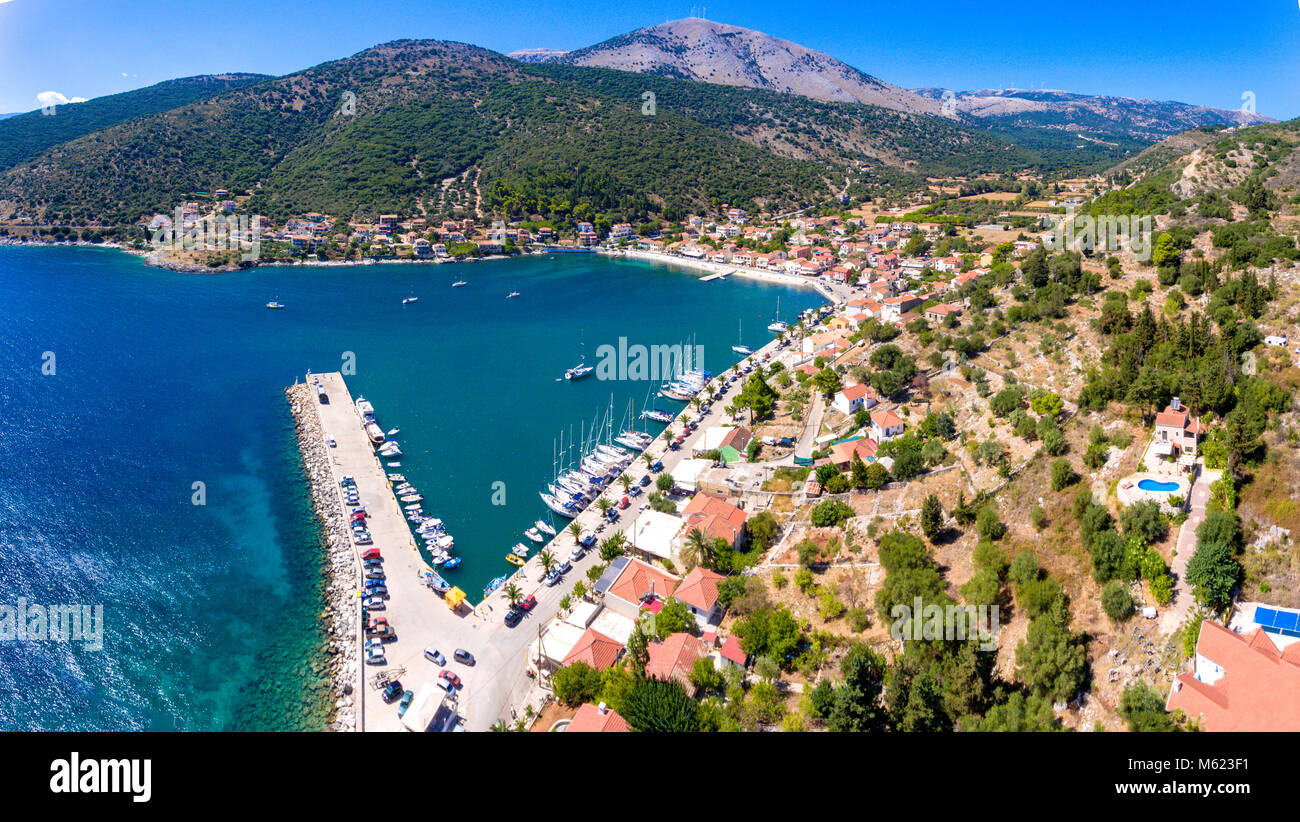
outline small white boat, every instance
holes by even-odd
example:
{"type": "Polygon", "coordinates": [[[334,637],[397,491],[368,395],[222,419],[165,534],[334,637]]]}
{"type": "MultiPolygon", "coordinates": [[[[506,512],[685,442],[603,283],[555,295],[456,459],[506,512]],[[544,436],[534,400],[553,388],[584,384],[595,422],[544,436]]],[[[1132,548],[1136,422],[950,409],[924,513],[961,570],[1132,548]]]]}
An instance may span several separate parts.
{"type": "Polygon", "coordinates": [[[508,294],[506,298],[509,299],[520,296],[520,293],[516,291],[513,291],[508,294]]]}
{"type": "Polygon", "coordinates": [[[596,369],[592,366],[588,366],[583,363],[568,369],[563,373],[566,380],[576,380],[586,376],[596,369]]]}
{"type": "Polygon", "coordinates": [[[527,538],[536,543],[540,543],[544,542],[544,538],[536,528],[531,528],[524,532],[524,534],[527,538]]]}
{"type": "Polygon", "coordinates": [[[266,304],[266,309],[284,309],[285,305],[281,303],[276,300],[272,300],[266,304]]]}
{"type": "Polygon", "coordinates": [[[400,432],[400,428],[393,428],[386,432],[387,436],[391,437],[396,435],[400,432]]]}
{"type": "Polygon", "coordinates": [[[418,301],[418,297],[414,296],[410,296],[402,300],[402,304],[404,305],[416,302],[418,301]]]}
{"type": "Polygon", "coordinates": [[[556,534],[555,529],[545,521],[539,520],[535,522],[536,529],[540,532],[552,536],[556,534]]]}
{"type": "Polygon", "coordinates": [[[423,500],[423,496],[419,494],[411,494],[400,497],[400,501],[404,503],[413,502],[419,502],[423,500]]]}
{"type": "Polygon", "coordinates": [[[462,287],[468,284],[466,281],[457,281],[453,283],[451,287],[462,287]]]}
{"type": "Polygon", "coordinates": [[[516,543],[511,552],[518,556],[523,557],[527,557],[530,548],[520,543],[516,543]]]}

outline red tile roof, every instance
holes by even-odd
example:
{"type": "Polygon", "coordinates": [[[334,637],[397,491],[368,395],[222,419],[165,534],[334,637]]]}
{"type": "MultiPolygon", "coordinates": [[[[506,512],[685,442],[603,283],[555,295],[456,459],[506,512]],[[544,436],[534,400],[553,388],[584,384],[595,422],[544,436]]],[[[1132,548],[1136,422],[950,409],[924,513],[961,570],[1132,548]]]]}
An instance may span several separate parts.
{"type": "Polygon", "coordinates": [[[687,633],[681,632],[669,635],[663,642],[648,644],[648,659],[645,670],[646,677],[663,680],[676,680],[690,691],[694,687],[689,680],[689,676],[696,660],[707,655],[707,650],[699,639],[687,633]]]}
{"type": "Polygon", "coordinates": [[[903,424],[903,420],[895,413],[889,409],[885,409],[873,412],[870,416],[872,423],[883,429],[889,428],[903,424]]]}
{"type": "Polygon", "coordinates": [[[747,517],[745,511],[727,502],[720,497],[699,491],[681,512],[685,522],[683,533],[688,534],[693,528],[700,528],[710,539],[723,538],[731,545],[744,527],[747,517]]]}
{"type": "Polygon", "coordinates": [[[623,717],[611,709],[605,709],[603,714],[597,706],[590,703],[586,703],[580,707],[567,728],[565,732],[630,732],[631,728],[623,717]]]}
{"type": "Polygon", "coordinates": [[[643,596],[652,590],[657,597],[664,598],[668,597],[676,586],[678,578],[640,560],[632,558],[609,589],[608,594],[616,596],[630,603],[640,603],[643,596]]]}
{"type": "Polygon", "coordinates": [[[617,641],[589,627],[561,663],[566,666],[580,660],[599,672],[612,666],[617,660],[623,649],[623,645],[617,641]]]}
{"type": "Polygon", "coordinates": [[[718,602],[718,584],[726,577],[713,571],[706,569],[701,566],[695,566],[682,580],[674,592],[673,597],[704,612],[710,612],[718,602]]]}
{"type": "Polygon", "coordinates": [[[720,653],[722,657],[739,665],[744,666],[747,660],[747,656],[735,636],[729,636],[723,643],[720,649],[720,653]]]}
{"type": "Polygon", "coordinates": [[[1300,692],[1300,643],[1293,643],[1281,652],[1266,632],[1258,628],[1248,634],[1238,635],[1214,622],[1204,621],[1197,645],[1197,655],[1204,657],[1223,669],[1223,676],[1211,685],[1196,679],[1194,672],[1186,672],[1176,677],[1167,700],[1168,710],[1181,709],[1190,716],[1201,716],[1201,728],[1210,731],[1300,731],[1300,701],[1296,697],[1300,692]]]}

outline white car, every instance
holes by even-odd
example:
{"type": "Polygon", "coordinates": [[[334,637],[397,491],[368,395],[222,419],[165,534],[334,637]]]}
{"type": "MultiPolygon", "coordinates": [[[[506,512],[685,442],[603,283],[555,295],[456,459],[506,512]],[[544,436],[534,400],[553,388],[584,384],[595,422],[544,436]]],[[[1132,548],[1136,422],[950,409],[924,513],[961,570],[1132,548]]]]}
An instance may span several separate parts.
{"type": "Polygon", "coordinates": [[[446,666],[446,658],[435,648],[431,646],[424,650],[424,656],[431,661],[440,666],[446,666]]]}
{"type": "Polygon", "coordinates": [[[366,651],[365,660],[367,664],[376,665],[383,665],[387,663],[382,649],[371,648],[366,651]]]}

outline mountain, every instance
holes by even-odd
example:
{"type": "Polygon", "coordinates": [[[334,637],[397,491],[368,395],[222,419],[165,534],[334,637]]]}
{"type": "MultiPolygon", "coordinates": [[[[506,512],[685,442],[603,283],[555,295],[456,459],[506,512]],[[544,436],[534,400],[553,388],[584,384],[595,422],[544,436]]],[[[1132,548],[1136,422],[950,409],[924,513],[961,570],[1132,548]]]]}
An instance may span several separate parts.
{"type": "Polygon", "coordinates": [[[518,50],[505,55],[521,62],[536,63],[555,62],[570,53],[564,50],[541,48],[518,50]]]}
{"type": "Polygon", "coordinates": [[[276,218],[318,210],[341,217],[372,218],[383,212],[444,214],[480,201],[483,210],[518,217],[536,216],[568,222],[602,213],[637,220],[732,204],[754,209],[795,207],[823,202],[852,175],[920,188],[926,175],[1016,174],[1121,159],[1112,153],[1030,151],[954,121],[856,103],[824,102],[791,94],[557,63],[523,63],[475,46],[437,41],[397,41],[289,75],[257,82],[168,110],[118,123],[47,149],[0,174],[0,219],[17,213],[125,224],[158,212],[167,213],[199,192],[218,188],[253,192],[244,208],[276,218]],[[645,108],[646,91],[654,93],[658,107],[645,108]]]}
{"type": "Polygon", "coordinates": [[[1,120],[16,116],[22,112],[13,112],[11,113],[0,113],[0,120],[1,120]]]}
{"type": "Polygon", "coordinates": [[[1253,125],[1275,121],[1268,117],[1238,110],[1226,110],[1175,102],[1107,96],[1091,96],[1063,91],[1007,89],[954,92],[938,88],[913,89],[916,94],[941,103],[949,95],[956,110],[1000,127],[1049,129],[1083,133],[1103,137],[1120,137],[1151,142],[1203,125],[1253,125]]]}
{"type": "Polygon", "coordinates": [[[97,98],[72,105],[56,106],[52,116],[39,111],[0,116],[0,170],[6,169],[32,157],[53,146],[133,118],[157,113],[223,92],[265,79],[265,75],[236,73],[199,76],[165,81],[145,88],[97,98]]]}
{"type": "Polygon", "coordinates": [[[851,102],[871,104],[909,113],[940,114],[939,103],[884,82],[823,53],[757,31],[696,18],[688,18],[644,28],[551,59],[547,62],[607,68],[726,85],[758,88],[831,102],[851,102]]]}

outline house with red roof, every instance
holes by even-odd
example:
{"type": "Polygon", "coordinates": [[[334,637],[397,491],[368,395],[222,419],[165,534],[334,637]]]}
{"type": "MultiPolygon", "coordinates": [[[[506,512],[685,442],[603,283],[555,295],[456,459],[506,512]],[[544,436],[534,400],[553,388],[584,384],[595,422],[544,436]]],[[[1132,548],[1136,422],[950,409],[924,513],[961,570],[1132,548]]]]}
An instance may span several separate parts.
{"type": "Polygon", "coordinates": [[[698,528],[710,539],[722,538],[730,545],[740,550],[745,543],[746,537],[744,526],[747,519],[747,513],[742,509],[729,503],[720,496],[698,491],[681,512],[684,522],[681,533],[686,536],[694,529],[698,528]]]}
{"type": "Polygon", "coordinates": [[[590,703],[584,703],[578,710],[565,730],[567,732],[630,732],[631,728],[623,717],[611,709],[597,706],[590,703]]]}
{"type": "Polygon", "coordinates": [[[741,647],[739,640],[734,636],[728,636],[719,649],[719,656],[725,663],[744,668],[747,663],[748,657],[741,647]]]}
{"type": "Polygon", "coordinates": [[[646,678],[667,681],[677,681],[690,693],[694,693],[696,688],[690,681],[690,675],[696,661],[709,655],[707,647],[702,640],[688,633],[680,632],[670,635],[661,642],[651,642],[647,648],[649,658],[646,664],[645,671],[646,678]]]}
{"type": "Polygon", "coordinates": [[[722,609],[719,600],[719,585],[726,577],[701,566],[697,566],[688,572],[674,591],[674,598],[686,604],[695,615],[701,627],[716,625],[722,620],[722,609]]]}
{"type": "Polygon", "coordinates": [[[1197,454],[1197,445],[1202,434],[1202,427],[1200,421],[1192,417],[1186,407],[1182,405],[1178,397],[1174,397],[1168,406],[1156,416],[1154,433],[1156,445],[1155,450],[1157,454],[1175,456],[1189,455],[1193,457],[1197,454]]]}
{"type": "Polygon", "coordinates": [[[871,462],[876,456],[878,449],[878,442],[869,438],[860,438],[856,440],[837,443],[830,448],[828,460],[842,469],[847,469],[855,456],[865,463],[871,462]]]}
{"type": "Polygon", "coordinates": [[[873,408],[880,401],[880,397],[871,386],[864,384],[850,386],[836,393],[832,401],[832,406],[837,410],[846,415],[851,415],[860,410],[873,408]]]}
{"type": "Polygon", "coordinates": [[[1200,728],[1209,731],[1300,731],[1300,643],[1290,643],[1282,650],[1261,627],[1241,636],[1214,622],[1203,621],[1201,627],[1192,670],[1177,675],[1165,703],[1168,710],[1181,710],[1190,717],[1200,717],[1200,728]]]}
{"type": "Polygon", "coordinates": [[[596,590],[604,596],[604,603],[613,612],[636,620],[644,609],[657,610],[676,588],[680,578],[636,558],[623,557],[616,560],[597,583],[596,590]],[[602,585],[608,577],[613,577],[607,586],[602,585]],[[625,560],[621,568],[616,564],[625,560]]]}
{"type": "Polygon", "coordinates": [[[895,436],[901,435],[905,427],[903,420],[891,409],[883,409],[871,413],[871,436],[878,442],[882,442],[895,436]]]}
{"type": "Polygon", "coordinates": [[[615,664],[624,650],[623,644],[589,627],[561,662],[566,667],[580,660],[597,671],[606,670],[615,664]]]}
{"type": "Polygon", "coordinates": [[[961,309],[956,306],[940,303],[925,309],[923,313],[924,318],[933,322],[942,322],[948,315],[960,315],[961,309]]]}

